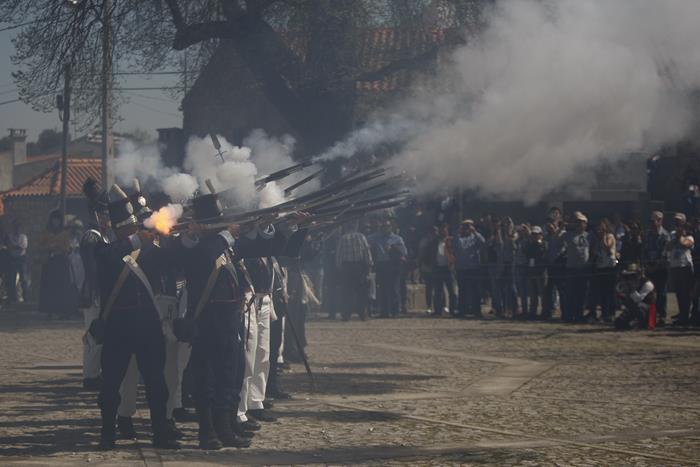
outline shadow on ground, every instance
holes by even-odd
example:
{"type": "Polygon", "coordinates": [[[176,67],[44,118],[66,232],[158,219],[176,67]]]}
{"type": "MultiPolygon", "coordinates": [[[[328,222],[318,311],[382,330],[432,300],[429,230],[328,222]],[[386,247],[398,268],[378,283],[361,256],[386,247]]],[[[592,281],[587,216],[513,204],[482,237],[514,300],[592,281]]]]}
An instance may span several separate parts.
{"type": "MultiPolygon", "coordinates": [[[[381,373],[373,374],[365,373],[314,372],[315,394],[356,395],[385,394],[401,391],[411,387],[416,383],[421,381],[445,379],[435,375],[413,374],[381,373]]],[[[285,389],[294,392],[304,392],[309,390],[309,376],[305,373],[290,373],[282,375],[281,380],[285,389]]]]}

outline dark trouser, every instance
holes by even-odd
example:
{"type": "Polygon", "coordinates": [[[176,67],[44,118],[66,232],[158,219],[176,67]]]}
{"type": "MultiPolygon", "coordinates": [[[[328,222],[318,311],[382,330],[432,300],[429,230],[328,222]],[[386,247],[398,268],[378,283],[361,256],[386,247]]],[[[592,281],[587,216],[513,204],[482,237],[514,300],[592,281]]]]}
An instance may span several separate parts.
{"type": "Polygon", "coordinates": [[[238,407],[240,406],[241,394],[245,377],[246,363],[246,356],[245,347],[249,332],[245,325],[245,318],[243,314],[240,314],[238,322],[238,330],[234,345],[237,350],[233,358],[234,372],[233,376],[232,405],[232,411],[236,412],[238,407]]]}
{"type": "Polygon", "coordinates": [[[670,271],[671,278],[674,290],[677,298],[679,311],[678,318],[681,322],[688,321],[690,309],[691,295],[694,280],[693,275],[693,271],[691,267],[685,267],[681,268],[671,268],[670,271]]]}
{"type": "Polygon", "coordinates": [[[22,289],[22,297],[23,301],[27,301],[28,295],[28,279],[26,271],[26,256],[14,257],[10,256],[9,273],[8,278],[9,280],[7,285],[8,299],[13,303],[17,302],[17,296],[16,281],[17,275],[19,275],[19,279],[22,289]]]}
{"type": "Polygon", "coordinates": [[[664,268],[659,268],[650,272],[646,275],[654,285],[654,289],[657,295],[656,307],[657,319],[666,319],[667,298],[666,291],[667,291],[668,275],[668,270],[664,268]]]}
{"type": "Polygon", "coordinates": [[[407,302],[408,288],[407,290],[408,272],[409,272],[407,264],[402,264],[400,270],[399,288],[400,292],[400,313],[407,313],[407,302]]]}
{"type": "Polygon", "coordinates": [[[516,288],[520,302],[520,307],[523,313],[527,313],[528,309],[528,269],[527,265],[515,265],[515,280],[516,288]]]}
{"type": "Polygon", "coordinates": [[[285,360],[301,362],[304,351],[307,344],[305,329],[306,315],[306,305],[301,302],[301,298],[295,294],[290,297],[284,332],[284,356],[285,360]],[[297,337],[299,340],[301,347],[297,344],[297,337]]]}
{"type": "Polygon", "coordinates": [[[588,268],[566,268],[565,291],[565,299],[562,311],[562,320],[569,322],[583,321],[583,312],[586,300],[590,276],[588,268]]]}
{"type": "Polygon", "coordinates": [[[454,312],[457,307],[457,300],[455,292],[454,281],[453,275],[447,266],[435,266],[433,273],[433,281],[434,301],[433,299],[434,311],[437,314],[441,314],[445,306],[445,298],[444,289],[447,288],[449,303],[449,308],[450,312],[454,312]]]}
{"type": "Polygon", "coordinates": [[[327,313],[330,319],[335,319],[339,303],[339,283],[338,279],[339,271],[335,266],[329,266],[324,268],[322,298],[321,308],[323,312],[327,313]]]}
{"type": "Polygon", "coordinates": [[[430,309],[432,308],[433,291],[433,275],[432,271],[422,271],[421,274],[423,280],[425,291],[425,300],[427,308],[430,309]]]}
{"type": "Polygon", "coordinates": [[[165,344],[160,321],[154,309],[143,309],[125,310],[114,310],[106,325],[105,338],[101,356],[102,374],[102,383],[98,401],[101,410],[103,435],[114,436],[115,421],[120,400],[119,389],[129,364],[132,355],[135,355],[139,371],[143,378],[154,434],[161,435],[166,426],[166,407],[168,392],[163,372],[165,363],[165,344]]]}
{"type": "Polygon", "coordinates": [[[514,318],[516,316],[517,308],[517,295],[514,277],[514,268],[512,263],[502,264],[499,279],[499,286],[501,293],[501,298],[504,311],[510,310],[514,318]]]}
{"type": "Polygon", "coordinates": [[[283,324],[283,317],[286,311],[286,304],[280,298],[278,293],[273,294],[273,302],[278,320],[271,321],[270,328],[270,367],[266,389],[266,396],[269,395],[272,397],[280,391],[277,372],[280,347],[282,342],[283,324]]]}
{"type": "Polygon", "coordinates": [[[648,308],[643,309],[631,299],[627,298],[622,301],[625,309],[614,321],[614,327],[619,330],[623,330],[630,329],[632,321],[636,321],[638,328],[647,328],[648,324],[648,308]]]}
{"type": "Polygon", "coordinates": [[[501,272],[501,266],[493,263],[488,265],[488,271],[491,288],[491,306],[496,313],[500,315],[504,312],[505,306],[500,282],[501,272]]]}
{"type": "Polygon", "coordinates": [[[56,254],[47,259],[42,268],[39,290],[39,311],[47,313],[50,316],[56,314],[62,317],[67,318],[71,316],[77,312],[78,298],[77,291],[71,282],[68,258],[66,254],[56,254]]]}
{"type": "Polygon", "coordinates": [[[400,268],[392,264],[382,263],[377,263],[376,268],[377,294],[377,298],[379,310],[381,316],[397,316],[400,310],[400,268]]]}
{"type": "Polygon", "coordinates": [[[458,305],[459,315],[462,316],[469,314],[476,316],[481,316],[481,270],[477,268],[471,269],[459,269],[457,272],[457,279],[459,295],[458,305]]]}
{"type": "MultiPolygon", "coordinates": [[[[529,317],[533,319],[537,318],[537,312],[541,300],[544,305],[545,283],[545,277],[544,272],[528,273],[528,284],[529,306],[529,317]]],[[[547,316],[545,313],[543,307],[543,316],[547,316]]]]}
{"type": "Polygon", "coordinates": [[[367,305],[369,292],[368,287],[368,266],[360,262],[347,262],[340,265],[341,282],[341,298],[340,307],[341,317],[345,320],[349,320],[353,312],[356,312],[361,319],[365,319],[367,315],[367,305]]]}
{"type": "Polygon", "coordinates": [[[236,384],[236,377],[241,355],[241,344],[239,340],[240,316],[234,303],[224,302],[222,303],[210,303],[204,309],[197,322],[197,337],[193,343],[191,358],[195,388],[195,399],[198,410],[204,410],[212,408],[216,410],[232,410],[235,406],[234,395],[236,384]]]}
{"type": "MultiPolygon", "coordinates": [[[[601,305],[602,313],[602,318],[612,318],[615,313],[615,294],[616,278],[617,276],[615,268],[601,268],[595,270],[592,279],[596,296],[594,301],[601,305]]],[[[594,306],[591,311],[592,312],[596,311],[595,310],[594,306]]]]}
{"type": "Polygon", "coordinates": [[[556,301],[556,292],[559,296],[560,305],[563,309],[565,305],[565,295],[564,291],[565,287],[565,266],[558,264],[547,267],[547,279],[543,301],[543,311],[542,313],[544,318],[550,318],[552,315],[556,301]]]}

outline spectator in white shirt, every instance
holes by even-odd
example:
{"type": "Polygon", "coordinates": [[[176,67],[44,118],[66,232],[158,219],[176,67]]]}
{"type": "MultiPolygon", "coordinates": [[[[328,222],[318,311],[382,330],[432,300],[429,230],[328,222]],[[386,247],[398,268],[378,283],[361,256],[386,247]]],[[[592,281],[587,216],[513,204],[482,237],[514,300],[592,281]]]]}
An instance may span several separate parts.
{"type": "Polygon", "coordinates": [[[667,253],[669,258],[670,276],[678,302],[679,314],[672,324],[677,325],[684,325],[688,324],[691,298],[691,291],[693,284],[693,273],[692,250],[694,246],[694,237],[690,235],[686,220],[686,215],[677,212],[674,216],[674,220],[676,224],[676,230],[671,233],[671,239],[667,246],[667,253]]]}
{"type": "Polygon", "coordinates": [[[10,260],[8,291],[8,298],[11,303],[16,303],[18,298],[16,284],[18,274],[19,276],[19,281],[21,288],[22,301],[26,301],[28,297],[29,282],[27,272],[27,261],[26,263],[28,244],[28,239],[26,235],[21,232],[19,221],[15,220],[12,227],[12,232],[8,237],[8,245],[10,260]]]}

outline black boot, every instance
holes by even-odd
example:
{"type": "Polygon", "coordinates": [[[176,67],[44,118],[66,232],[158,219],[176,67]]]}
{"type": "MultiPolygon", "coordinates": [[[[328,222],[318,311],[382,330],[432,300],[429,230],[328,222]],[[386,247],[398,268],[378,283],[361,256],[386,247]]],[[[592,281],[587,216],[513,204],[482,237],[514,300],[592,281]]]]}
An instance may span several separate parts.
{"type": "Polygon", "coordinates": [[[277,417],[270,412],[266,410],[262,409],[252,409],[247,412],[247,416],[251,419],[251,415],[254,420],[264,422],[273,422],[277,421],[277,417]]]}
{"type": "Polygon", "coordinates": [[[232,429],[230,418],[230,411],[222,410],[215,410],[213,416],[213,423],[215,431],[217,435],[224,447],[231,447],[244,448],[250,446],[250,439],[238,437],[232,429]]]}
{"type": "Polygon", "coordinates": [[[111,426],[103,426],[101,432],[99,447],[99,450],[106,451],[113,450],[115,446],[115,437],[116,439],[115,431],[113,423],[111,426]]]}
{"type": "Polygon", "coordinates": [[[99,392],[101,387],[101,378],[99,375],[98,377],[92,378],[87,378],[83,379],[83,389],[87,390],[88,391],[92,391],[99,392]]]}
{"type": "Polygon", "coordinates": [[[131,417],[127,417],[117,416],[117,425],[120,439],[131,440],[136,439],[137,435],[135,431],[131,417]]]}
{"type": "Polygon", "coordinates": [[[199,418],[199,431],[198,436],[200,449],[209,450],[217,450],[222,448],[222,443],[218,438],[213,425],[211,409],[197,409],[197,413],[199,418]]]}
{"type": "Polygon", "coordinates": [[[252,439],[254,436],[254,432],[246,430],[238,420],[237,416],[237,412],[238,411],[234,410],[231,415],[230,420],[231,427],[233,431],[238,437],[246,439],[252,439]]]}
{"type": "Polygon", "coordinates": [[[275,400],[285,400],[292,399],[292,396],[288,393],[282,391],[278,389],[277,389],[270,391],[270,397],[275,400]]]}
{"type": "Polygon", "coordinates": [[[189,412],[186,408],[182,407],[181,408],[177,408],[173,410],[173,419],[178,422],[188,422],[197,421],[197,415],[189,412]]]}
{"type": "Polygon", "coordinates": [[[168,437],[173,440],[180,439],[184,436],[182,432],[178,429],[174,419],[170,419],[166,421],[166,432],[168,437]]]}

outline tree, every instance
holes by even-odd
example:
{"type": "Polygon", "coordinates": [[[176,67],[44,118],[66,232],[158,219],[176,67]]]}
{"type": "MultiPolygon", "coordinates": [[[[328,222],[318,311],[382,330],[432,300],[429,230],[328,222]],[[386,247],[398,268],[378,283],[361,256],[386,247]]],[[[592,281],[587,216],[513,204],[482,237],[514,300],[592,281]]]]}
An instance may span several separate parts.
{"type": "Polygon", "coordinates": [[[36,145],[41,154],[45,154],[60,148],[62,143],[62,133],[54,129],[44,129],[38,136],[36,145]]]}
{"type": "MultiPolygon", "coordinates": [[[[465,7],[490,0],[114,0],[110,13],[114,34],[113,61],[119,67],[134,67],[146,71],[187,64],[183,81],[191,81],[208,61],[221,40],[230,41],[242,59],[259,81],[263,90],[310,148],[321,149],[350,127],[344,108],[357,80],[377,80],[398,71],[422,66],[437,56],[437,46],[376,69],[357,69],[353,60],[356,31],[369,26],[420,25],[426,10],[430,8],[446,12],[447,28],[467,19],[465,7]],[[284,37],[292,32],[304,38],[307,53],[299,55],[284,37]]],[[[41,111],[53,108],[53,95],[61,91],[61,71],[66,63],[72,62],[75,94],[73,107],[89,124],[100,111],[99,101],[103,0],[0,0],[0,21],[16,24],[33,19],[22,27],[14,42],[16,51],[13,60],[21,69],[15,76],[22,99],[41,111]]],[[[449,46],[460,42],[460,36],[448,40],[449,46]]]]}

